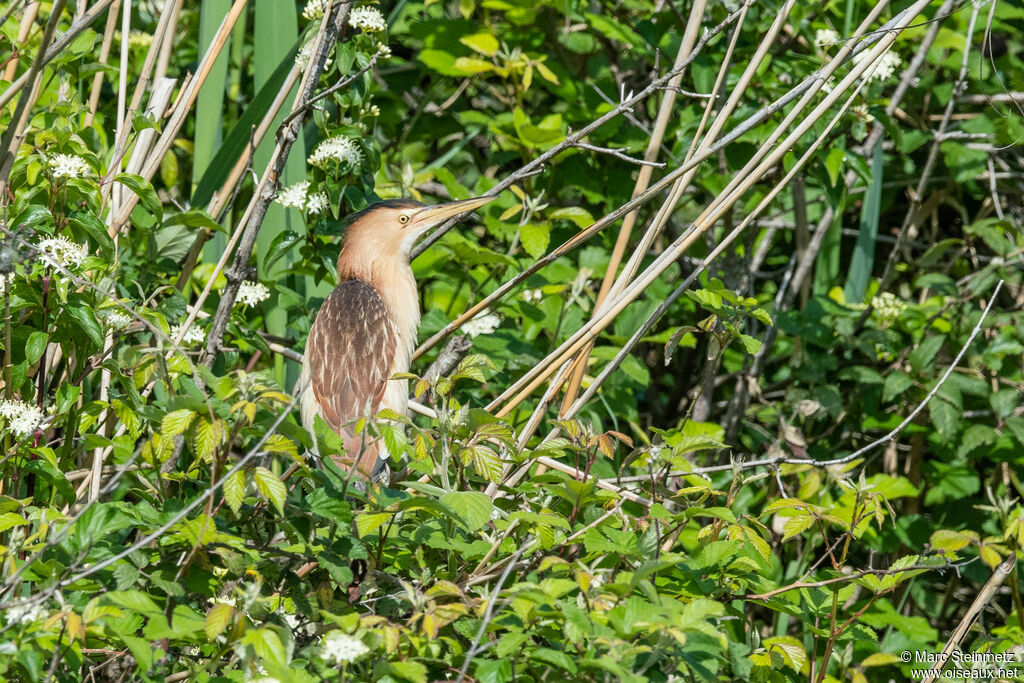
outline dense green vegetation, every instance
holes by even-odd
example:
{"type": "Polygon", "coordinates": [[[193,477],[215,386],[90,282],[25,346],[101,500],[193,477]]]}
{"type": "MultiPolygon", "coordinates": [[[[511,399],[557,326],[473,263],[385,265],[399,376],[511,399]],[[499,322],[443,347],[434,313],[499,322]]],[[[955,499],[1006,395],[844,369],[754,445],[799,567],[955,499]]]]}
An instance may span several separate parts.
{"type": "Polygon", "coordinates": [[[902,680],[929,666],[903,653],[1004,653],[1023,672],[1024,610],[1015,559],[1024,544],[1024,314],[1024,245],[1020,142],[1024,134],[1024,11],[1012,2],[708,2],[532,0],[398,0],[391,2],[9,0],[0,6],[0,287],[3,297],[0,487],[0,678],[12,681],[671,681],[902,680]],[[381,198],[410,197],[433,203],[490,193],[500,197],[452,229],[432,235],[413,263],[424,313],[412,382],[417,411],[359,423],[393,453],[391,484],[364,490],[330,462],[318,468],[307,455],[315,437],[325,457],[342,445],[322,422],[314,436],[301,427],[293,393],[303,346],[323,296],[331,290],[345,217],[381,198]]]}

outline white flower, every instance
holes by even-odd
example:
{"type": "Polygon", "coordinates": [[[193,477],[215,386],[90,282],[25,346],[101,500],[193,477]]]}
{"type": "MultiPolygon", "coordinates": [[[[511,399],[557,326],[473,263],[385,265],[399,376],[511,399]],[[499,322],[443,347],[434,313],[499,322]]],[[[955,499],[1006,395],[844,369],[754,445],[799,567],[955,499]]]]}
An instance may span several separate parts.
{"type": "Polygon", "coordinates": [[[308,160],[311,165],[324,169],[329,161],[348,162],[354,166],[359,164],[362,160],[362,153],[353,139],[343,136],[336,136],[320,142],[308,160]]]}
{"type": "Polygon", "coordinates": [[[326,6],[325,0],[310,0],[305,6],[303,10],[302,15],[305,19],[310,20],[319,19],[323,17],[325,12],[326,6]]]}
{"type": "MultiPolygon", "coordinates": [[[[874,65],[868,68],[862,76],[870,80],[885,81],[893,75],[902,62],[901,58],[896,53],[889,51],[876,61],[874,65]]],[[[860,53],[853,58],[854,65],[857,65],[865,59],[869,52],[865,51],[860,53]]]]}
{"type": "Polygon", "coordinates": [[[305,209],[306,197],[310,183],[305,180],[295,183],[280,191],[275,201],[285,208],[295,208],[300,210],[305,209]]]}
{"type": "Polygon", "coordinates": [[[14,273],[9,273],[5,275],[0,275],[0,297],[4,296],[8,289],[9,284],[13,281],[14,273]]]}
{"type": "Polygon", "coordinates": [[[24,437],[31,434],[40,427],[45,415],[37,406],[16,399],[0,401],[0,415],[7,420],[9,430],[19,437],[24,437]]]}
{"type": "Polygon", "coordinates": [[[358,28],[367,33],[383,32],[387,29],[385,18],[377,8],[368,6],[353,8],[349,15],[348,22],[351,27],[358,28]]]}
{"type": "Polygon", "coordinates": [[[67,177],[72,178],[76,178],[92,174],[92,169],[86,161],[80,157],[66,154],[57,154],[49,161],[55,178],[67,177]]]}
{"type": "Polygon", "coordinates": [[[236,301],[247,307],[253,307],[266,300],[270,297],[270,290],[260,282],[244,281],[239,285],[236,301]]]}
{"type": "Polygon", "coordinates": [[[67,268],[81,265],[86,255],[87,247],[76,243],[62,236],[42,240],[37,246],[40,260],[45,264],[50,266],[67,268]]]}
{"type": "Polygon", "coordinates": [[[47,612],[42,605],[34,604],[11,607],[6,610],[6,622],[8,625],[17,624],[28,624],[38,620],[46,616],[47,612]]]}
{"type": "Polygon", "coordinates": [[[369,652],[369,648],[358,638],[338,631],[332,631],[324,638],[321,656],[324,660],[331,661],[336,665],[344,663],[348,663],[369,652]]]}
{"type": "Polygon", "coordinates": [[[119,311],[115,311],[108,314],[105,318],[104,322],[109,329],[116,331],[126,329],[133,322],[133,318],[126,313],[119,311]]]}
{"type": "Polygon", "coordinates": [[[328,207],[329,203],[328,196],[324,193],[317,193],[309,197],[307,205],[307,212],[312,215],[318,214],[324,211],[328,207]]]}
{"type": "MultiPolygon", "coordinates": [[[[307,68],[312,57],[315,40],[311,40],[302,46],[295,57],[295,61],[303,71],[307,68]]],[[[324,64],[325,71],[332,63],[332,59],[328,56],[324,64]]]]}
{"type": "MultiPolygon", "coordinates": [[[[206,335],[204,330],[193,325],[187,331],[181,341],[182,344],[189,345],[198,344],[205,341],[206,335]]],[[[178,339],[181,332],[182,325],[178,324],[171,328],[170,335],[172,341],[178,339]]]]}
{"type": "Polygon", "coordinates": [[[824,29],[820,29],[816,31],[815,40],[815,45],[828,45],[840,42],[840,36],[835,30],[828,28],[824,29]]]}
{"type": "Polygon", "coordinates": [[[533,289],[531,290],[527,290],[523,292],[523,299],[529,303],[537,303],[543,299],[543,292],[539,289],[533,289]]]}
{"type": "Polygon", "coordinates": [[[380,56],[380,58],[384,59],[388,58],[392,55],[392,51],[390,47],[382,42],[377,43],[377,52],[380,56]]]}
{"type": "Polygon", "coordinates": [[[498,328],[501,322],[500,317],[495,313],[491,313],[487,314],[481,313],[465,323],[461,328],[462,333],[472,338],[484,334],[489,334],[498,328]]]}
{"type": "Polygon", "coordinates": [[[883,292],[873,297],[871,303],[874,313],[883,323],[889,323],[898,319],[903,312],[908,307],[907,303],[903,301],[893,294],[889,292],[883,292]]]}

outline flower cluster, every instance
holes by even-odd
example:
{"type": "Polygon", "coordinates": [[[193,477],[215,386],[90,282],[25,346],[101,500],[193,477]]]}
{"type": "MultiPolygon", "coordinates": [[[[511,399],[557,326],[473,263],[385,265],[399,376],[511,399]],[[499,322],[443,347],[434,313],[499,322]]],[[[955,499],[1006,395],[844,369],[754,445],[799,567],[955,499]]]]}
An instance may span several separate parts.
{"type": "Polygon", "coordinates": [[[47,611],[42,605],[36,604],[8,607],[5,612],[7,625],[22,624],[29,624],[42,618],[47,615],[47,611]]]}
{"type": "Polygon", "coordinates": [[[329,205],[328,197],[324,192],[309,194],[310,181],[301,181],[281,190],[276,199],[277,203],[286,208],[294,208],[300,210],[304,210],[313,215],[323,212],[329,205]]]}
{"type": "Polygon", "coordinates": [[[148,48],[152,42],[152,35],[142,31],[134,30],[129,33],[128,43],[131,48],[148,48]]]}
{"type": "Polygon", "coordinates": [[[476,316],[462,325],[461,330],[462,333],[472,338],[484,334],[489,334],[493,332],[500,326],[501,320],[498,314],[494,313],[485,314],[481,313],[476,316]]]}
{"type": "Polygon", "coordinates": [[[0,401],[0,416],[7,420],[9,430],[20,438],[31,434],[39,428],[44,418],[44,413],[36,406],[16,399],[0,401]]]}
{"type": "Polygon", "coordinates": [[[308,20],[313,20],[323,18],[327,4],[324,0],[310,0],[305,6],[302,13],[303,17],[308,20]]]}
{"type": "Polygon", "coordinates": [[[270,290],[260,282],[244,281],[239,286],[237,297],[237,302],[247,307],[253,307],[266,300],[270,297],[270,290]]]}
{"type": "Polygon", "coordinates": [[[525,290],[522,295],[523,299],[529,303],[536,303],[540,302],[543,298],[543,292],[539,289],[525,290]]]}
{"type": "Polygon", "coordinates": [[[129,327],[133,321],[133,318],[129,315],[121,311],[113,311],[106,315],[104,321],[107,327],[112,330],[117,331],[123,330],[129,327]]]}
{"type": "MultiPolygon", "coordinates": [[[[180,342],[186,345],[198,344],[204,342],[206,337],[205,331],[193,324],[185,333],[180,342]]],[[[171,328],[170,333],[170,337],[172,341],[178,338],[181,333],[182,325],[180,324],[171,328]]]]}
{"type": "Polygon", "coordinates": [[[817,29],[815,37],[815,44],[822,46],[829,45],[840,42],[840,35],[835,30],[828,28],[824,29],[817,29]]]}
{"type": "Polygon", "coordinates": [[[39,259],[48,266],[65,268],[76,267],[81,265],[87,253],[87,246],[78,244],[62,236],[45,239],[38,243],[37,247],[39,254],[39,259]]]}
{"type": "Polygon", "coordinates": [[[320,142],[308,160],[311,165],[325,169],[330,161],[341,162],[347,162],[354,166],[362,162],[362,153],[354,140],[344,136],[336,136],[320,142]]]}
{"type": "MultiPolygon", "coordinates": [[[[873,80],[884,81],[891,77],[902,62],[901,58],[896,53],[889,51],[882,55],[873,66],[869,67],[865,72],[863,77],[871,81],[873,80]]],[[[868,53],[866,51],[860,53],[853,58],[854,65],[857,65],[867,57],[868,53]]]]}
{"type": "Polygon", "coordinates": [[[876,316],[882,321],[887,323],[897,320],[909,305],[890,292],[883,292],[872,298],[871,305],[876,316]]]}
{"type": "Polygon", "coordinates": [[[306,209],[309,214],[313,215],[321,213],[329,207],[329,201],[327,195],[321,192],[309,196],[306,209]]]}
{"type": "MultiPolygon", "coordinates": [[[[315,44],[315,40],[310,40],[300,48],[295,58],[296,64],[304,71],[308,66],[313,56],[313,49],[315,44]]],[[[324,64],[325,71],[332,63],[332,59],[328,56],[324,64]]]]}
{"type": "Polygon", "coordinates": [[[377,8],[369,6],[365,6],[352,9],[349,15],[348,22],[351,27],[360,29],[366,33],[373,33],[385,31],[387,27],[385,19],[381,12],[377,8]]]}
{"type": "Polygon", "coordinates": [[[54,178],[60,178],[64,177],[73,178],[78,178],[92,174],[92,168],[85,160],[78,156],[66,154],[57,154],[51,158],[49,163],[53,173],[54,178]]]}
{"type": "Polygon", "coordinates": [[[304,180],[293,184],[290,186],[281,190],[276,199],[277,203],[286,208],[295,208],[301,210],[305,208],[307,194],[310,183],[304,180]]]}
{"type": "Polygon", "coordinates": [[[369,652],[369,648],[358,638],[338,631],[332,631],[323,639],[323,649],[320,655],[323,659],[336,665],[349,663],[369,652]]]}

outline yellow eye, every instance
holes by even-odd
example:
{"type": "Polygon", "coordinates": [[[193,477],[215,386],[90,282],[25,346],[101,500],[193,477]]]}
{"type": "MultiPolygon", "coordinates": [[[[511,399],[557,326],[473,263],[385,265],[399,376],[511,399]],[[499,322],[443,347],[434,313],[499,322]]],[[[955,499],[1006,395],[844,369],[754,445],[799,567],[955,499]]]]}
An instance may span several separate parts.
{"type": "Polygon", "coordinates": [[[407,215],[400,215],[399,218],[399,222],[402,224],[407,224],[409,220],[409,216],[407,215]]]}

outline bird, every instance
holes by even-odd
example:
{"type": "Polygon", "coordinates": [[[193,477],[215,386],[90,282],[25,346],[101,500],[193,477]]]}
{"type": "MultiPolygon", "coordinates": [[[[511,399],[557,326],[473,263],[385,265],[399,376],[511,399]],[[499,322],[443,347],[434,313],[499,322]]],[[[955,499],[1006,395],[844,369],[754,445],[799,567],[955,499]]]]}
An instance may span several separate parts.
{"type": "Polygon", "coordinates": [[[365,433],[356,436],[351,423],[361,417],[371,418],[385,408],[404,416],[408,409],[408,382],[392,378],[409,370],[421,315],[417,285],[409,262],[415,242],[430,229],[449,218],[479,208],[497,197],[485,196],[430,206],[410,199],[387,199],[349,216],[337,262],[337,285],[324,300],[309,333],[299,380],[299,398],[302,426],[312,434],[317,415],[344,440],[345,455],[333,457],[340,468],[378,484],[388,475],[387,461],[390,456],[383,443],[367,440],[365,433]]]}

